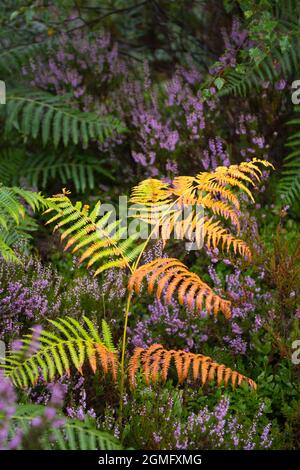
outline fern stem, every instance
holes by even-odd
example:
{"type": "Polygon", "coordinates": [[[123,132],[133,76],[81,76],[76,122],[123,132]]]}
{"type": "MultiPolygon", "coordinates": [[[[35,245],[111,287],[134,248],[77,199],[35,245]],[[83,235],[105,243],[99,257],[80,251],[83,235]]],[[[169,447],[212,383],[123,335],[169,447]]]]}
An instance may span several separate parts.
{"type": "Polygon", "coordinates": [[[124,396],[125,386],[124,388],[125,382],[125,358],[127,338],[127,327],[128,323],[129,311],[131,303],[132,294],[130,292],[127,297],[126,307],[125,312],[124,326],[123,333],[122,345],[121,360],[121,366],[120,389],[120,393],[119,416],[119,421],[120,429],[121,429],[123,417],[123,406],[124,396]]]}

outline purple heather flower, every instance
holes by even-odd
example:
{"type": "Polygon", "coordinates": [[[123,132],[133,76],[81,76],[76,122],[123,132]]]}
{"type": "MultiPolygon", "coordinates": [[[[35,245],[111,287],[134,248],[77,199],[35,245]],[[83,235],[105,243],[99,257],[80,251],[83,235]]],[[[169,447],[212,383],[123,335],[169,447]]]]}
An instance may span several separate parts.
{"type": "Polygon", "coordinates": [[[285,89],[286,87],[286,80],[282,79],[281,79],[275,83],[275,86],[276,90],[280,91],[285,89]]]}

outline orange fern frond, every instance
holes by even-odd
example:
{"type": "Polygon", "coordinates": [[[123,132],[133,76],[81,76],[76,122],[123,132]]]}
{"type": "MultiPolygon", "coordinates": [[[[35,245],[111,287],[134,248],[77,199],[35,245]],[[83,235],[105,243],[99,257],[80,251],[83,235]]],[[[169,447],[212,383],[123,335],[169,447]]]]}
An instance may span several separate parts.
{"type": "Polygon", "coordinates": [[[209,220],[205,220],[203,227],[203,233],[206,240],[206,244],[208,248],[215,248],[221,243],[222,250],[229,251],[232,246],[235,255],[238,251],[238,253],[248,259],[251,259],[251,252],[246,242],[231,235],[226,229],[221,226],[219,221],[214,221],[211,217],[209,220]]]}
{"type": "Polygon", "coordinates": [[[128,287],[130,291],[134,290],[137,293],[139,293],[144,279],[146,279],[148,284],[148,293],[151,294],[156,284],[157,288],[156,294],[158,299],[160,299],[165,289],[166,301],[170,301],[176,289],[178,290],[178,299],[181,304],[186,303],[191,307],[199,311],[204,307],[210,313],[217,315],[218,311],[222,312],[226,318],[230,318],[230,302],[223,299],[219,296],[204,282],[200,278],[196,273],[192,273],[188,269],[182,262],[175,258],[159,258],[142,266],[135,271],[130,278],[128,287]]]}
{"type": "Polygon", "coordinates": [[[196,243],[196,246],[201,247],[201,225],[206,219],[206,229],[209,247],[211,242],[214,248],[221,242],[223,248],[228,249],[233,247],[234,251],[250,258],[250,250],[243,241],[236,238],[230,234],[229,230],[221,227],[218,218],[222,217],[231,221],[239,233],[240,227],[239,201],[235,189],[241,190],[246,193],[252,201],[254,201],[251,190],[247,186],[255,186],[255,182],[259,182],[263,173],[258,166],[273,167],[268,161],[254,159],[250,162],[244,162],[238,165],[223,166],[217,167],[213,172],[202,172],[195,176],[177,176],[170,185],[156,179],[150,179],[143,181],[132,190],[131,202],[138,203],[138,207],[130,208],[130,215],[141,220],[147,224],[151,224],[155,233],[161,237],[164,241],[170,238],[173,231],[176,239],[185,239],[196,243]],[[204,214],[204,210],[210,211],[212,218],[208,214],[204,214]]]}
{"type": "Polygon", "coordinates": [[[129,381],[132,385],[135,381],[135,377],[140,365],[139,362],[140,354],[145,350],[142,348],[138,347],[136,348],[135,348],[134,352],[130,360],[128,367],[128,375],[129,381]]]}
{"type": "Polygon", "coordinates": [[[149,385],[150,378],[153,383],[157,382],[160,377],[164,383],[167,379],[168,373],[173,362],[175,366],[179,383],[182,383],[189,378],[197,382],[201,381],[202,387],[208,382],[212,382],[216,380],[218,386],[222,385],[227,386],[230,382],[233,388],[246,382],[254,390],[258,387],[253,380],[227,367],[223,364],[216,363],[210,357],[181,350],[165,350],[161,344],[153,344],[148,349],[140,348],[136,348],[129,363],[129,381],[132,388],[136,385],[136,374],[140,369],[146,382],[149,385]]]}

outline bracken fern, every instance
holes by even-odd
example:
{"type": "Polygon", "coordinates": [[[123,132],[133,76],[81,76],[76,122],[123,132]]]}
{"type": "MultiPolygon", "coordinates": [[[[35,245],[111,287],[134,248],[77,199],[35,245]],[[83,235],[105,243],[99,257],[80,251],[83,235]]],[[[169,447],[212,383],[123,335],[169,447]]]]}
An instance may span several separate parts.
{"type": "Polygon", "coordinates": [[[26,238],[28,235],[28,231],[34,230],[35,226],[32,218],[28,213],[24,204],[25,203],[35,212],[49,207],[49,201],[39,193],[25,190],[18,187],[8,187],[1,184],[0,181],[0,254],[5,260],[18,262],[18,258],[15,253],[12,246],[15,242],[21,238],[26,238]]]}
{"type": "Polygon", "coordinates": [[[61,96],[56,96],[46,92],[35,92],[24,90],[16,90],[7,95],[7,104],[3,111],[6,117],[5,124],[6,133],[16,130],[34,139],[40,137],[44,146],[51,141],[56,148],[61,141],[65,147],[70,143],[77,145],[80,141],[85,146],[91,140],[102,142],[108,137],[112,136],[113,132],[122,132],[124,128],[120,121],[110,116],[99,117],[97,114],[84,112],[70,107],[61,96]]]}
{"type": "Polygon", "coordinates": [[[50,331],[42,330],[38,337],[34,333],[24,336],[22,343],[22,347],[17,350],[12,350],[5,359],[5,364],[2,366],[5,370],[7,375],[17,387],[27,387],[35,384],[38,379],[40,370],[45,381],[53,380],[56,375],[61,376],[65,374],[70,375],[71,366],[76,368],[81,374],[86,358],[94,374],[99,367],[106,374],[110,371],[115,381],[117,377],[117,361],[115,348],[113,346],[110,332],[105,321],[103,319],[103,335],[101,338],[92,322],[88,318],[84,317],[85,323],[85,328],[74,318],[69,317],[48,321],[56,328],[57,334],[50,331]]]}
{"type": "MultiPolygon", "coordinates": [[[[150,236],[138,243],[139,233],[123,240],[124,230],[120,220],[110,221],[110,213],[100,216],[100,201],[92,210],[80,202],[72,203],[66,190],[48,199],[50,207],[45,211],[50,217],[47,223],[55,223],[54,230],[61,230],[61,240],[66,242],[65,250],[71,248],[73,253],[80,253],[80,262],[87,261],[87,267],[96,267],[95,276],[112,266],[127,270],[129,277],[120,366],[116,354],[108,325],[103,323],[103,340],[89,319],[85,318],[85,327],[72,318],[51,320],[52,325],[61,332],[59,336],[51,332],[43,331],[40,336],[41,348],[27,359],[25,351],[9,353],[4,368],[18,386],[27,386],[37,380],[40,366],[45,380],[52,380],[56,374],[69,373],[72,365],[82,374],[85,358],[94,372],[101,366],[104,373],[112,372],[113,380],[117,380],[118,366],[120,373],[120,421],[122,413],[125,378],[125,358],[128,318],[133,292],[140,293],[143,281],[147,282],[149,294],[156,288],[156,294],[159,299],[163,294],[168,302],[177,290],[179,302],[198,312],[204,308],[216,316],[220,310],[226,318],[230,318],[230,302],[216,294],[196,273],[192,273],[182,262],[175,258],[159,258],[141,265],[142,255],[155,230],[167,243],[166,231],[184,234],[183,229],[203,223],[204,229],[204,242],[208,248],[220,246],[225,252],[231,250],[250,259],[251,253],[246,243],[231,233],[228,226],[230,222],[239,231],[240,208],[237,191],[244,191],[253,202],[253,196],[247,184],[253,186],[260,181],[262,173],[260,166],[271,167],[270,163],[263,160],[253,159],[252,161],[226,167],[219,167],[213,172],[203,172],[194,176],[179,176],[170,184],[154,179],[145,180],[133,189],[130,202],[144,209],[137,214],[132,210],[131,215],[150,226],[150,236]],[[180,220],[176,213],[188,204],[194,207],[201,204],[209,215],[198,215],[195,209],[185,218],[180,220]],[[154,221],[148,214],[149,208],[157,216],[154,221]],[[221,223],[222,218],[228,225],[223,227],[221,223]]],[[[137,347],[129,363],[128,376],[132,386],[141,368],[146,382],[166,379],[171,365],[174,360],[179,383],[190,378],[190,369],[196,382],[201,377],[202,385],[217,378],[217,386],[230,383],[234,386],[246,383],[252,388],[256,388],[255,382],[241,374],[205,356],[184,351],[166,350],[160,345],[153,345],[146,350],[137,347]]],[[[32,335],[23,339],[23,350],[30,347],[32,335]]]]}
{"type": "Polygon", "coordinates": [[[129,362],[129,380],[132,387],[136,386],[136,376],[140,368],[146,383],[155,382],[160,378],[165,382],[167,379],[172,362],[174,362],[178,378],[179,383],[182,383],[190,377],[196,382],[201,381],[202,387],[207,383],[217,379],[217,385],[221,386],[223,382],[226,387],[230,383],[234,387],[243,383],[247,383],[251,388],[256,389],[256,383],[252,380],[222,364],[215,363],[210,357],[180,350],[165,350],[161,344],[153,344],[148,349],[136,348],[134,353],[129,362]]]}

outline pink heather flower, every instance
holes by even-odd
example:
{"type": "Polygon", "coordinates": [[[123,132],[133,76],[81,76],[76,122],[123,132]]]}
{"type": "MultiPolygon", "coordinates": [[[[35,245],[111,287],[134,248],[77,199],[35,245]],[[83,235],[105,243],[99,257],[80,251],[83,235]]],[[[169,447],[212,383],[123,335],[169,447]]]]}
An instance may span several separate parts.
{"type": "Polygon", "coordinates": [[[153,439],[156,444],[159,444],[161,442],[162,438],[159,434],[160,433],[153,432],[152,437],[153,435],[153,439]]]}

